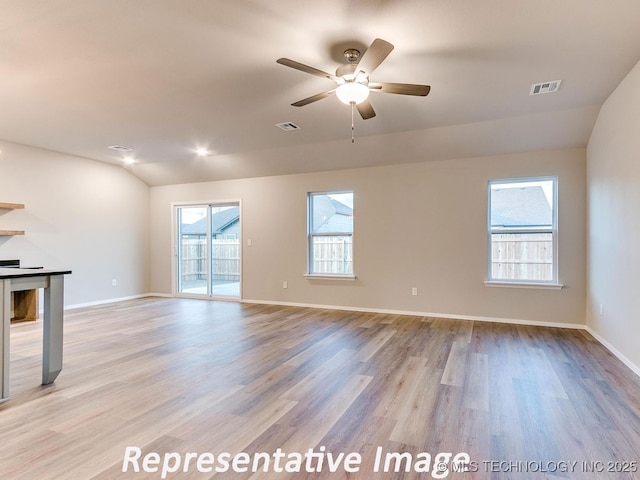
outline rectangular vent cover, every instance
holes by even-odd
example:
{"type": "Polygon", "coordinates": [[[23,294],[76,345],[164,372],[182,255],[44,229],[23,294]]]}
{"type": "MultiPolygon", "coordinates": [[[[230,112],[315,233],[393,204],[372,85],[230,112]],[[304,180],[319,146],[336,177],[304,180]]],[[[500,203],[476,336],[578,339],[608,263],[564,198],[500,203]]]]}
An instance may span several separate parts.
{"type": "Polygon", "coordinates": [[[301,127],[291,122],[286,122],[282,123],[276,124],[277,127],[285,131],[291,131],[300,129],[301,127]]]}
{"type": "Polygon", "coordinates": [[[530,95],[537,95],[549,93],[554,93],[558,90],[562,80],[556,80],[554,81],[545,82],[537,84],[534,84],[531,86],[530,95]]]}

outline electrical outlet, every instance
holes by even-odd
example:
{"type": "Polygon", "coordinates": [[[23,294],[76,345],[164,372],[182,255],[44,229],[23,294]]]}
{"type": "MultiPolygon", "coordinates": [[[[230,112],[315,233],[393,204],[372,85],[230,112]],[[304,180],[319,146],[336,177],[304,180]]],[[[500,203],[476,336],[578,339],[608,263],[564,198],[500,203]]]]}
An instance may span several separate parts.
{"type": "Polygon", "coordinates": [[[418,289],[415,287],[413,287],[411,293],[412,296],[417,296],[418,294],[418,289]]]}
{"type": "Polygon", "coordinates": [[[117,285],[117,281],[116,279],[112,279],[111,284],[112,287],[116,287],[117,285]]]}
{"type": "Polygon", "coordinates": [[[283,281],[282,287],[283,289],[287,289],[288,287],[288,283],[287,281],[283,281]]]}

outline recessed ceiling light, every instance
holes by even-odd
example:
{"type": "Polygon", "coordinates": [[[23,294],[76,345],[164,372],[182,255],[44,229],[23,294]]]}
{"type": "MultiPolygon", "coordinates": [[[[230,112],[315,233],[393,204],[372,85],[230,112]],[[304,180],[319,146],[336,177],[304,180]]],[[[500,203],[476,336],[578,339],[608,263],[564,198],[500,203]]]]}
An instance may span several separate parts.
{"type": "Polygon", "coordinates": [[[108,148],[123,153],[130,152],[133,150],[132,148],[121,145],[119,145],[115,144],[117,145],[113,145],[106,147],[108,148]]]}
{"type": "Polygon", "coordinates": [[[199,156],[203,157],[209,155],[210,152],[205,148],[197,148],[196,150],[196,154],[199,156]]]}
{"type": "Polygon", "coordinates": [[[124,163],[128,165],[131,165],[135,163],[135,158],[131,156],[125,156],[123,159],[124,163]]]}

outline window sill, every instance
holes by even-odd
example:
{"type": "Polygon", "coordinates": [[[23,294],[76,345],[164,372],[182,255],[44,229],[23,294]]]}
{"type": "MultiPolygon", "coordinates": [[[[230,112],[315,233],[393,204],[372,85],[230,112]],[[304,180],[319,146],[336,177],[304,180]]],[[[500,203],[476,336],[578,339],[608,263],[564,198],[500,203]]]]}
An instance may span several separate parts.
{"type": "Polygon", "coordinates": [[[353,275],[327,274],[305,274],[304,277],[310,280],[316,279],[323,280],[344,280],[351,281],[356,280],[357,276],[353,275]]]}
{"type": "Polygon", "coordinates": [[[484,282],[485,286],[490,287],[518,288],[542,289],[551,290],[561,290],[564,286],[563,284],[555,283],[547,283],[525,282],[494,281],[488,280],[484,282]]]}

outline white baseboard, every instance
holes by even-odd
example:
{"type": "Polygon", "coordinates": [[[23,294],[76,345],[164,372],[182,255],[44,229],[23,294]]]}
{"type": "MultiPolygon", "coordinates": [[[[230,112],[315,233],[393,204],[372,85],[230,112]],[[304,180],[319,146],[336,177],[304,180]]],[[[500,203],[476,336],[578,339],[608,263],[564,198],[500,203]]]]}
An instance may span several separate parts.
{"type": "Polygon", "coordinates": [[[636,365],[616,348],[610,343],[588,326],[586,326],[585,329],[589,333],[600,343],[629,368],[638,376],[640,377],[640,367],[636,365]]]}
{"type": "Polygon", "coordinates": [[[243,299],[241,303],[274,305],[324,309],[370,313],[392,314],[397,315],[424,316],[428,317],[463,320],[500,323],[515,324],[533,326],[551,327],[575,329],[586,329],[585,325],[579,324],[561,323],[505,318],[462,315],[427,312],[397,310],[377,309],[358,307],[338,306],[274,301],[243,299]]]}
{"type": "Polygon", "coordinates": [[[172,294],[160,293],[148,293],[142,296],[147,297],[153,297],[170,298],[174,298],[176,297],[172,294]]]}
{"type": "Polygon", "coordinates": [[[63,310],[71,310],[75,309],[108,304],[123,301],[136,299],[143,298],[150,296],[150,294],[139,294],[137,295],[123,297],[107,299],[79,304],[69,305],[65,306],[63,310]]]}

